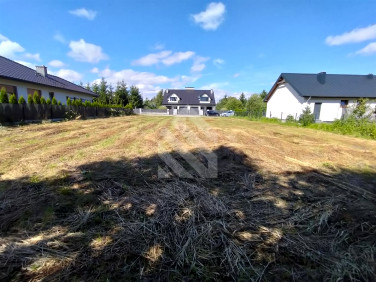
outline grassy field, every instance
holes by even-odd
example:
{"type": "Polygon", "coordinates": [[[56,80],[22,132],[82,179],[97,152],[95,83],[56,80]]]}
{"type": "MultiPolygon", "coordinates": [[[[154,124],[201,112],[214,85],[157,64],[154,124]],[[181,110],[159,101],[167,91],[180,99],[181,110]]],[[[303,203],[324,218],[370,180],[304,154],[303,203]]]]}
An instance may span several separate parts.
{"type": "Polygon", "coordinates": [[[221,118],[129,116],[125,117],[0,128],[0,280],[142,280],[340,280],[376,280],[376,142],[309,129],[262,123],[232,118],[221,118]],[[193,157],[206,164],[208,155],[217,157],[218,175],[213,178],[204,178],[186,161],[193,157]],[[169,168],[163,160],[165,156],[171,156],[193,177],[189,178],[177,178],[174,167],[169,168]],[[166,172],[169,178],[158,178],[158,167],[166,172]]]}

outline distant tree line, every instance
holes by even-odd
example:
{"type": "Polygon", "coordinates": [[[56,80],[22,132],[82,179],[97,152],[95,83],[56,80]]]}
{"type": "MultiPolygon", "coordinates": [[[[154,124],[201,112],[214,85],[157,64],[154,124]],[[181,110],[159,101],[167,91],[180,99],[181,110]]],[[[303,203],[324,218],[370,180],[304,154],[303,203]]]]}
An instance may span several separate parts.
{"type": "Polygon", "coordinates": [[[239,98],[233,97],[229,97],[228,98],[226,94],[225,97],[218,101],[216,108],[218,110],[232,110],[238,112],[242,112],[246,115],[253,116],[263,116],[266,111],[266,104],[264,100],[267,94],[267,93],[264,89],[261,93],[252,95],[247,99],[242,92],[239,98]]]}

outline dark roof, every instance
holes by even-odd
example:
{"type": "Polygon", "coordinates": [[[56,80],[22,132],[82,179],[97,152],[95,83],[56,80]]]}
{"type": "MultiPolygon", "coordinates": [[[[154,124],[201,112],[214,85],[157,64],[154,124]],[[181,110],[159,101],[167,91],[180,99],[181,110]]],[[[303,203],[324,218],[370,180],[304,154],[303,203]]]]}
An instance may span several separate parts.
{"type": "Polygon", "coordinates": [[[168,89],[164,91],[163,100],[163,105],[207,105],[214,106],[216,105],[215,100],[214,92],[211,90],[206,90],[186,89],[168,89]],[[200,103],[199,98],[199,97],[204,94],[205,94],[209,96],[211,100],[210,99],[210,103],[200,103]],[[169,104],[168,99],[172,94],[176,94],[180,99],[177,103],[170,103],[169,104]]]}
{"type": "Polygon", "coordinates": [[[18,63],[4,57],[0,56],[0,77],[8,79],[22,81],[31,83],[63,89],[94,96],[99,96],[93,92],[59,77],[49,74],[45,77],[39,74],[34,70],[30,68],[18,63]]]}
{"type": "Polygon", "coordinates": [[[376,98],[376,77],[371,74],[367,75],[329,74],[324,72],[316,74],[284,73],[281,74],[269,92],[264,101],[268,101],[276,88],[278,87],[279,83],[285,81],[293,87],[300,96],[305,97],[316,97],[341,98],[339,97],[348,98],[376,98]]]}

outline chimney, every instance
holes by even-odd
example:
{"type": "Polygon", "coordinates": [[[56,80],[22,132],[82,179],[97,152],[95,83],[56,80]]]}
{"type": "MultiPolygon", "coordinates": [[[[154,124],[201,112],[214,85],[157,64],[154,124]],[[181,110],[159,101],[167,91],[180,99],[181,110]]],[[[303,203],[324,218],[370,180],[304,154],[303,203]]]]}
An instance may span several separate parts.
{"type": "Polygon", "coordinates": [[[36,72],[44,77],[48,76],[47,75],[47,67],[43,65],[44,66],[36,66],[36,72]]]}
{"type": "Polygon", "coordinates": [[[194,89],[194,87],[193,87],[192,87],[189,86],[184,88],[188,89],[194,89]]]}
{"type": "Polygon", "coordinates": [[[321,84],[325,84],[326,80],[326,72],[321,72],[317,74],[317,81],[321,84]]]}

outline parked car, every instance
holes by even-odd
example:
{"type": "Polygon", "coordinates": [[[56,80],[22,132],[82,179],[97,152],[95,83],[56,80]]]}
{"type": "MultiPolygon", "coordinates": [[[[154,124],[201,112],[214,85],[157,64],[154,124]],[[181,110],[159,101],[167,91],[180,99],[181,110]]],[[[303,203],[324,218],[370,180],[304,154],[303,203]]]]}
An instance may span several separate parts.
{"type": "Polygon", "coordinates": [[[226,112],[221,114],[221,116],[225,117],[234,116],[234,111],[230,110],[226,112]]]}
{"type": "Polygon", "coordinates": [[[208,110],[206,113],[207,116],[219,116],[221,115],[217,112],[213,110],[208,110]]]}

